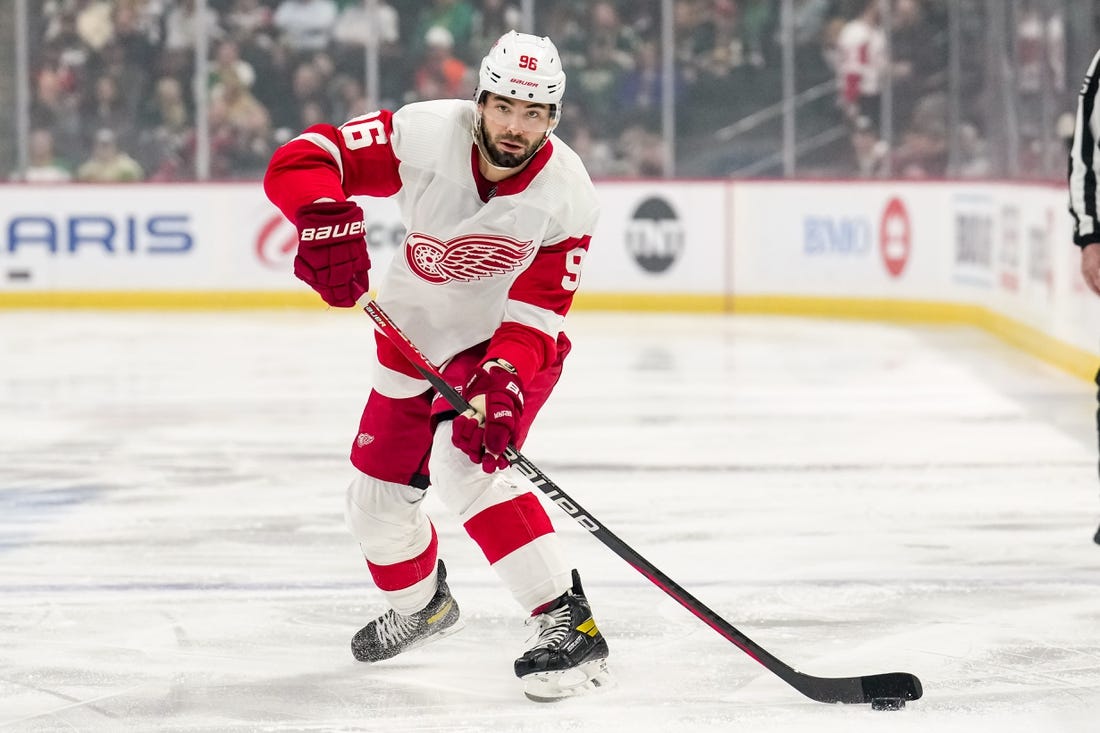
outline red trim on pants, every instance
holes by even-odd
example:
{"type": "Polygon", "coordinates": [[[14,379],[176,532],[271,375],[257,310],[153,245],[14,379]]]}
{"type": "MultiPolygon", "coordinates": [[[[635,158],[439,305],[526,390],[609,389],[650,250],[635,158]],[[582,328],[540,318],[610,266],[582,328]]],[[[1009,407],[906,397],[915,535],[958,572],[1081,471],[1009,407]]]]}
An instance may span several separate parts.
{"type": "MultiPolygon", "coordinates": [[[[372,390],[362,413],[358,432],[351,449],[351,462],[359,470],[369,476],[389,482],[426,488],[428,484],[428,465],[435,423],[454,415],[454,410],[432,390],[411,398],[391,398],[372,390]]],[[[535,418],[558,382],[564,361],[572,346],[563,332],[557,339],[558,357],[550,367],[538,373],[525,388],[525,408],[518,426],[515,442],[517,448],[521,447],[535,418]]],[[[469,379],[470,375],[484,357],[488,341],[459,353],[446,365],[442,373],[445,380],[453,386],[462,387],[469,379]]],[[[401,366],[390,352],[394,349],[379,341],[379,360],[395,369],[401,366]]]]}
{"type": "Polygon", "coordinates": [[[425,488],[428,482],[418,483],[414,477],[419,474],[427,475],[427,464],[432,442],[430,393],[402,399],[390,398],[372,390],[361,417],[358,434],[352,445],[350,458],[353,465],[366,475],[388,482],[425,488]]]}
{"type": "Polygon", "coordinates": [[[504,557],[528,544],[536,538],[554,532],[550,519],[534,494],[529,492],[520,496],[489,507],[470,518],[464,525],[469,535],[477,542],[491,565],[504,557]]]}
{"type": "Polygon", "coordinates": [[[419,555],[411,559],[388,565],[378,565],[367,560],[367,564],[375,583],[380,590],[387,591],[393,591],[405,589],[430,576],[436,567],[438,542],[435,528],[431,525],[431,539],[426,549],[419,555]]]}

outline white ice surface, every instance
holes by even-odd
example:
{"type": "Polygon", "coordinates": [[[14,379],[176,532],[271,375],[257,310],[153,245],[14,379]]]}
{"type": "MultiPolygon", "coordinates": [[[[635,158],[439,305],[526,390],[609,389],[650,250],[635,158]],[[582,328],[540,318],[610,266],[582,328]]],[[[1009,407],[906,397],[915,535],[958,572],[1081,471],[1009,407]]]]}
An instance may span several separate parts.
{"type": "Polygon", "coordinates": [[[569,321],[575,347],[562,382],[526,446],[525,454],[615,533],[753,640],[801,671],[824,677],[908,670],[923,679],[925,698],[892,713],[809,701],[688,613],[552,506],[549,510],[577,567],[611,646],[615,690],[547,706],[527,702],[510,665],[527,636],[521,615],[453,516],[428,498],[467,628],[451,638],[375,667],[354,663],[347,646],[352,633],[383,607],[339,512],[350,469],[345,459],[370,382],[362,366],[372,342],[367,318],[358,313],[56,313],[0,312],[0,729],[18,731],[475,731],[550,733],[569,731],[997,731],[1095,731],[1100,722],[1100,549],[1090,541],[1099,517],[1093,389],[974,330],[780,318],[574,314],[569,321]]]}

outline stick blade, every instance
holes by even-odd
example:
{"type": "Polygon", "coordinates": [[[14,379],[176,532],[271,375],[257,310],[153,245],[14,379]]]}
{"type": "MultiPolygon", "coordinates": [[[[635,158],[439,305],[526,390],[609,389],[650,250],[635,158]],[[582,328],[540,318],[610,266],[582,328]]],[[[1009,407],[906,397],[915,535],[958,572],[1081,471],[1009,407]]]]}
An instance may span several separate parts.
{"type": "Polygon", "coordinates": [[[909,701],[918,700],[923,696],[923,689],[920,681],[914,674],[896,672],[865,676],[861,678],[863,693],[863,703],[869,703],[876,698],[898,698],[909,701]]]}
{"type": "Polygon", "coordinates": [[[843,678],[822,678],[795,672],[793,676],[782,677],[803,694],[818,702],[837,704],[867,704],[877,698],[893,698],[910,701],[919,699],[923,693],[922,687],[918,678],[912,674],[900,672],[843,678]]]}

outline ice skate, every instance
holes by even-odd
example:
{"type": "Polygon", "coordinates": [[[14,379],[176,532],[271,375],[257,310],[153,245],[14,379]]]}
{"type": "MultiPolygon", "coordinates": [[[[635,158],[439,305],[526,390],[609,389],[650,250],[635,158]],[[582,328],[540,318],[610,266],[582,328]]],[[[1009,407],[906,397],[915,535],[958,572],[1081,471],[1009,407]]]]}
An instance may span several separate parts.
{"type": "Polygon", "coordinates": [[[1096,534],[1095,534],[1093,539],[1096,544],[1100,545],[1100,528],[1098,528],[1096,534]]]}
{"type": "Polygon", "coordinates": [[[607,642],[593,620],[590,605],[584,595],[578,572],[574,569],[572,575],[573,587],[557,599],[549,609],[529,619],[528,623],[537,626],[536,637],[530,647],[515,662],[515,675],[524,681],[526,697],[537,702],[550,702],[591,691],[612,684],[606,662],[609,652],[607,642]]]}
{"type": "Polygon", "coordinates": [[[362,628],[353,638],[351,645],[355,659],[365,662],[376,662],[391,658],[401,653],[447,636],[461,629],[463,624],[459,622],[460,611],[447,586],[445,567],[441,559],[438,564],[438,588],[430,603],[422,610],[410,615],[399,614],[391,609],[362,628]]]}

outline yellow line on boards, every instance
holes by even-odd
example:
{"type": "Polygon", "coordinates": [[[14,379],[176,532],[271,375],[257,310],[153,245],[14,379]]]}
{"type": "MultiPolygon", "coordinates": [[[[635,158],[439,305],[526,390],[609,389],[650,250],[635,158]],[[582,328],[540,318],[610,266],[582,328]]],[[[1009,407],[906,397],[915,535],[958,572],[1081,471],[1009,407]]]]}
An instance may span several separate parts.
{"type": "Polygon", "coordinates": [[[953,323],[979,327],[1020,350],[1077,377],[1091,382],[1100,366],[1100,356],[1057,339],[1021,322],[977,305],[928,301],[790,296],[741,296],[732,298],[732,312],[744,314],[760,314],[864,319],[891,322],[933,323],[953,323]]]}
{"type": "Polygon", "coordinates": [[[147,310],[211,310],[281,308],[287,307],[315,309],[323,309],[327,307],[313,292],[265,291],[248,292],[236,291],[107,291],[47,292],[0,292],[0,309],[66,309],[147,310]]]}

